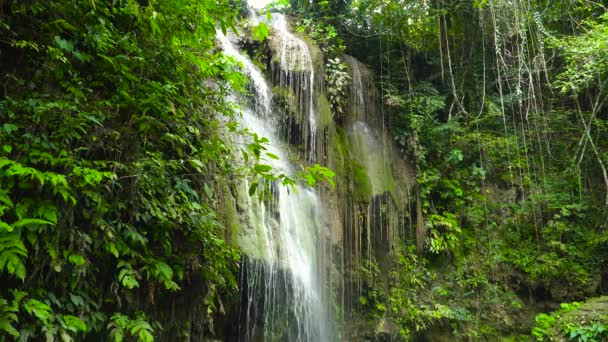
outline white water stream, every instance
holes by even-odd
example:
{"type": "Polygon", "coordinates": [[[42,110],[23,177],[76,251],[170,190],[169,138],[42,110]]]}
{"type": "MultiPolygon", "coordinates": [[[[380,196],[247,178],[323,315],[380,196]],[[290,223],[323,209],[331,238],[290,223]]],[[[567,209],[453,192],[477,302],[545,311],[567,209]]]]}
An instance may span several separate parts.
{"type": "Polygon", "coordinates": [[[316,146],[316,137],[318,122],[317,114],[315,110],[314,101],[315,74],[313,61],[310,49],[304,41],[290,32],[288,22],[286,18],[283,14],[273,13],[269,24],[275,29],[281,42],[280,55],[280,73],[279,86],[295,90],[300,95],[301,99],[308,101],[300,106],[308,113],[308,143],[305,139],[305,143],[308,148],[308,160],[312,162],[315,161],[316,146]]]}
{"type": "MultiPolygon", "coordinates": [[[[256,197],[247,197],[248,225],[239,229],[238,242],[247,258],[243,264],[241,287],[243,302],[239,314],[239,339],[245,341],[329,341],[329,326],[320,296],[321,287],[318,275],[320,268],[317,255],[320,230],[320,201],[315,192],[302,186],[295,190],[279,184],[274,184],[271,198],[260,203],[256,197]]],[[[231,40],[220,32],[218,38],[225,54],[233,57],[240,62],[251,81],[251,89],[255,96],[252,108],[243,108],[241,125],[249,130],[269,139],[268,152],[278,156],[278,160],[269,158],[264,162],[272,167],[275,172],[280,172],[293,177],[295,172],[281,141],[275,134],[271,113],[271,93],[266,79],[249,58],[235,47],[231,40]]],[[[285,53],[285,64],[290,63],[291,58],[302,58],[285,53]]],[[[314,72],[310,71],[310,87],[314,85],[314,72]]],[[[249,185],[245,181],[243,185],[245,192],[249,185]]],[[[310,111],[313,115],[311,98],[310,111]]]]}

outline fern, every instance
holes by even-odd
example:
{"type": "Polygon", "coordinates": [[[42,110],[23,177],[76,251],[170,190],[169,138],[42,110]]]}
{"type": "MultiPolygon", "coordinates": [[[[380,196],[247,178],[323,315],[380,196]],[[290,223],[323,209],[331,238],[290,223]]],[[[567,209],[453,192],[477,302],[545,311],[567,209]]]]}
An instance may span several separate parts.
{"type": "Polygon", "coordinates": [[[107,327],[110,331],[110,337],[113,342],[124,342],[125,336],[129,335],[135,337],[138,342],[153,342],[154,340],[153,334],[154,330],[151,325],[147,322],[146,317],[142,314],[136,319],[132,320],[129,317],[119,313],[115,313],[111,318],[107,327]]]}
{"type": "Polygon", "coordinates": [[[12,336],[17,337],[20,335],[18,330],[16,330],[13,324],[18,322],[18,317],[17,315],[19,311],[15,305],[9,305],[6,299],[0,298],[0,331],[4,331],[12,336]]]}
{"type": "Polygon", "coordinates": [[[27,312],[31,315],[35,317],[39,320],[45,325],[48,325],[49,321],[53,318],[53,311],[50,306],[38,300],[34,299],[29,299],[24,303],[24,307],[27,312]]]}
{"type": "Polygon", "coordinates": [[[0,236],[0,271],[5,271],[12,275],[15,275],[18,279],[24,280],[26,275],[26,267],[23,259],[27,258],[27,249],[17,233],[4,236],[0,236]]]}

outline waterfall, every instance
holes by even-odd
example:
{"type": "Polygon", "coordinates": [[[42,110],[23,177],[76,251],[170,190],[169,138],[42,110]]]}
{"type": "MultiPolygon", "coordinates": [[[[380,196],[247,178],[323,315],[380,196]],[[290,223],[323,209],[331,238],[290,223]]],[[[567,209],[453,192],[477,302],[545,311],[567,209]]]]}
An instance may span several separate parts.
{"type": "Polygon", "coordinates": [[[308,45],[301,39],[290,32],[287,20],[283,14],[273,13],[270,23],[275,30],[280,41],[279,86],[292,89],[296,92],[299,103],[297,104],[303,113],[307,113],[308,123],[308,130],[303,132],[304,137],[303,141],[308,151],[308,161],[314,162],[316,157],[316,140],[318,121],[317,115],[314,104],[314,99],[315,73],[313,59],[308,45]]]}
{"type": "MultiPolygon", "coordinates": [[[[242,264],[241,279],[241,303],[239,311],[238,341],[329,341],[329,329],[321,296],[321,286],[318,274],[320,268],[318,254],[319,246],[321,205],[317,193],[303,186],[294,189],[278,184],[272,184],[272,197],[261,202],[255,198],[247,197],[247,225],[239,229],[237,240],[245,256],[242,264]]],[[[242,111],[241,125],[249,130],[269,139],[268,152],[278,156],[278,160],[270,158],[265,162],[277,172],[281,172],[289,176],[294,176],[295,168],[290,162],[283,143],[273,130],[275,126],[269,116],[271,109],[271,94],[267,81],[249,58],[237,49],[228,37],[218,32],[218,39],[225,53],[240,62],[251,81],[250,87],[255,96],[253,105],[249,108],[245,105],[242,111]]],[[[246,192],[248,185],[246,181],[241,185],[246,192]]],[[[311,72],[311,84],[314,76],[311,72]]]]}
{"type": "Polygon", "coordinates": [[[257,112],[266,116],[270,113],[271,101],[271,93],[268,84],[260,70],[256,68],[252,61],[246,56],[238,51],[226,35],[225,35],[220,31],[218,31],[216,36],[220,43],[225,54],[234,58],[243,65],[244,70],[247,74],[251,81],[251,86],[250,88],[256,100],[254,102],[257,112]]]}
{"type": "Polygon", "coordinates": [[[373,77],[366,66],[351,56],[345,55],[344,57],[351,70],[352,77],[349,105],[349,109],[348,124],[352,124],[361,121],[375,128],[380,128],[382,117],[378,110],[379,106],[375,89],[373,77]]]}
{"type": "MultiPolygon", "coordinates": [[[[239,62],[250,81],[249,90],[253,96],[238,101],[242,108],[241,126],[269,140],[266,152],[276,155],[280,159],[266,158],[262,162],[292,178],[301,166],[296,167],[294,160],[303,166],[318,162],[333,169],[340,175],[334,192],[321,188],[318,192],[301,185],[296,190],[276,183],[270,186],[270,195],[261,200],[246,195],[250,185],[245,179],[239,185],[237,210],[239,216],[234,238],[244,255],[240,275],[240,302],[231,313],[233,322],[237,322],[227,337],[231,341],[318,341],[349,340],[344,334],[363,308],[360,299],[364,294],[365,283],[358,270],[374,261],[383,273],[389,271],[390,257],[399,236],[405,236],[405,212],[414,178],[385,128],[373,77],[367,67],[352,57],[345,56],[352,78],[348,109],[340,123],[334,121],[323,86],[322,52],[316,47],[290,31],[287,18],[280,14],[273,14],[271,20],[265,23],[271,27],[267,41],[260,44],[260,51],[269,51],[266,61],[268,69],[263,71],[234,42],[236,37],[218,33],[217,39],[226,55],[239,62]]],[[[251,13],[250,26],[268,19],[251,13]]],[[[236,141],[236,147],[250,143],[246,140],[236,141]]]]}

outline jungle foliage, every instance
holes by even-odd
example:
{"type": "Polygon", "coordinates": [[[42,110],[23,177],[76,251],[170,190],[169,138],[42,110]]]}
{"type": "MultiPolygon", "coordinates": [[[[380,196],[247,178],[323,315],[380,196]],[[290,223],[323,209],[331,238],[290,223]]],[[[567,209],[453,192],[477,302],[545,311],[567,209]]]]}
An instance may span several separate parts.
{"type": "Polygon", "coordinates": [[[215,27],[225,31],[234,25],[236,7],[229,1],[195,1],[185,0],[145,1],[7,0],[0,3],[0,260],[0,340],[82,340],[89,338],[117,341],[149,341],[164,337],[207,333],[213,330],[212,317],[223,310],[220,296],[234,291],[239,253],[225,242],[217,211],[219,185],[237,171],[221,131],[235,130],[234,107],[225,101],[227,88],[242,89],[245,81],[232,62],[214,49],[215,27]],[[158,307],[180,307],[180,311],[169,311],[158,307]]]}
{"type": "MultiPolygon", "coordinates": [[[[559,302],[578,300],[602,294],[606,284],[608,191],[606,129],[608,13],[604,3],[595,1],[409,0],[295,1],[290,2],[294,15],[315,19],[315,27],[331,26],[347,52],[373,68],[383,99],[384,117],[405,157],[416,166],[420,208],[416,213],[416,235],[405,236],[402,258],[416,258],[407,265],[395,261],[396,280],[382,289],[375,277],[368,277],[369,294],[364,307],[382,317],[388,309],[407,337],[434,325],[464,338],[497,337],[515,333],[530,334],[531,322],[527,314],[558,307],[559,302]],[[416,239],[420,256],[413,257],[411,245],[416,239]],[[413,265],[431,273],[411,272],[413,265]],[[436,306],[427,311],[430,295],[436,306]],[[537,306],[535,302],[552,302],[548,307],[537,306]],[[425,291],[429,287],[439,289],[434,295],[425,291]],[[404,306],[420,310],[401,310],[404,306]]],[[[372,274],[373,266],[361,265],[372,274]]]]}

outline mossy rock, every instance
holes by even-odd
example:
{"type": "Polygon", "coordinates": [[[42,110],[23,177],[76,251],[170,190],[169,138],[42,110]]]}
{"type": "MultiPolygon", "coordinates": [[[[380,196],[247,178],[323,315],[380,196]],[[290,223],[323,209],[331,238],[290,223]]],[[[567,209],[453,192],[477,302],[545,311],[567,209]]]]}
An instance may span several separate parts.
{"type": "Polygon", "coordinates": [[[377,132],[363,123],[359,124],[355,124],[348,135],[349,150],[352,152],[352,159],[357,161],[364,168],[370,183],[371,193],[370,197],[373,196],[381,195],[387,192],[391,194],[395,198],[395,191],[396,187],[392,172],[391,163],[390,159],[392,155],[385,145],[384,139],[384,135],[380,133],[380,137],[376,136],[377,132]],[[355,129],[358,125],[359,129],[355,129]]]}
{"type": "Polygon", "coordinates": [[[356,159],[352,159],[349,141],[347,134],[344,129],[340,127],[336,127],[336,129],[333,141],[334,159],[335,173],[338,181],[345,182],[352,193],[353,198],[356,202],[369,203],[372,197],[372,185],[364,166],[356,159]]]}
{"type": "Polygon", "coordinates": [[[297,98],[295,92],[291,88],[275,86],[272,90],[273,98],[275,105],[282,109],[286,115],[293,118],[298,122],[302,120],[302,113],[298,110],[299,106],[293,104],[297,104],[297,98]]]}
{"type": "Polygon", "coordinates": [[[346,180],[346,161],[348,157],[348,153],[343,142],[343,131],[340,127],[336,127],[336,131],[333,135],[332,144],[332,151],[333,151],[331,164],[336,175],[335,178],[337,182],[342,182],[346,180]]]}
{"type": "Polygon", "coordinates": [[[352,160],[353,182],[353,199],[358,202],[364,203],[368,203],[372,199],[373,193],[372,188],[372,184],[366,171],[363,165],[356,160],[352,160]]]}
{"type": "Polygon", "coordinates": [[[584,341],[604,341],[608,340],[608,295],[596,298],[590,299],[582,303],[563,304],[561,309],[549,315],[545,314],[541,314],[536,317],[536,325],[533,331],[533,335],[538,336],[540,340],[549,338],[553,341],[586,340],[584,341]]]}
{"type": "Polygon", "coordinates": [[[327,98],[323,93],[317,93],[316,100],[317,111],[319,116],[319,123],[321,128],[325,128],[333,124],[334,116],[331,107],[327,98]]]}
{"type": "Polygon", "coordinates": [[[294,92],[291,88],[275,86],[272,90],[273,96],[275,100],[276,101],[280,104],[282,105],[286,105],[292,102],[296,102],[296,96],[294,92]]]}
{"type": "Polygon", "coordinates": [[[596,322],[604,324],[608,324],[608,296],[602,296],[602,297],[591,299],[583,303],[577,308],[562,315],[557,319],[558,326],[562,325],[577,324],[587,324],[591,322],[596,322]]]}
{"type": "Polygon", "coordinates": [[[389,317],[385,316],[378,320],[375,327],[374,332],[373,341],[383,342],[386,341],[392,341],[399,340],[400,335],[400,331],[399,327],[396,322],[389,317]]]}

